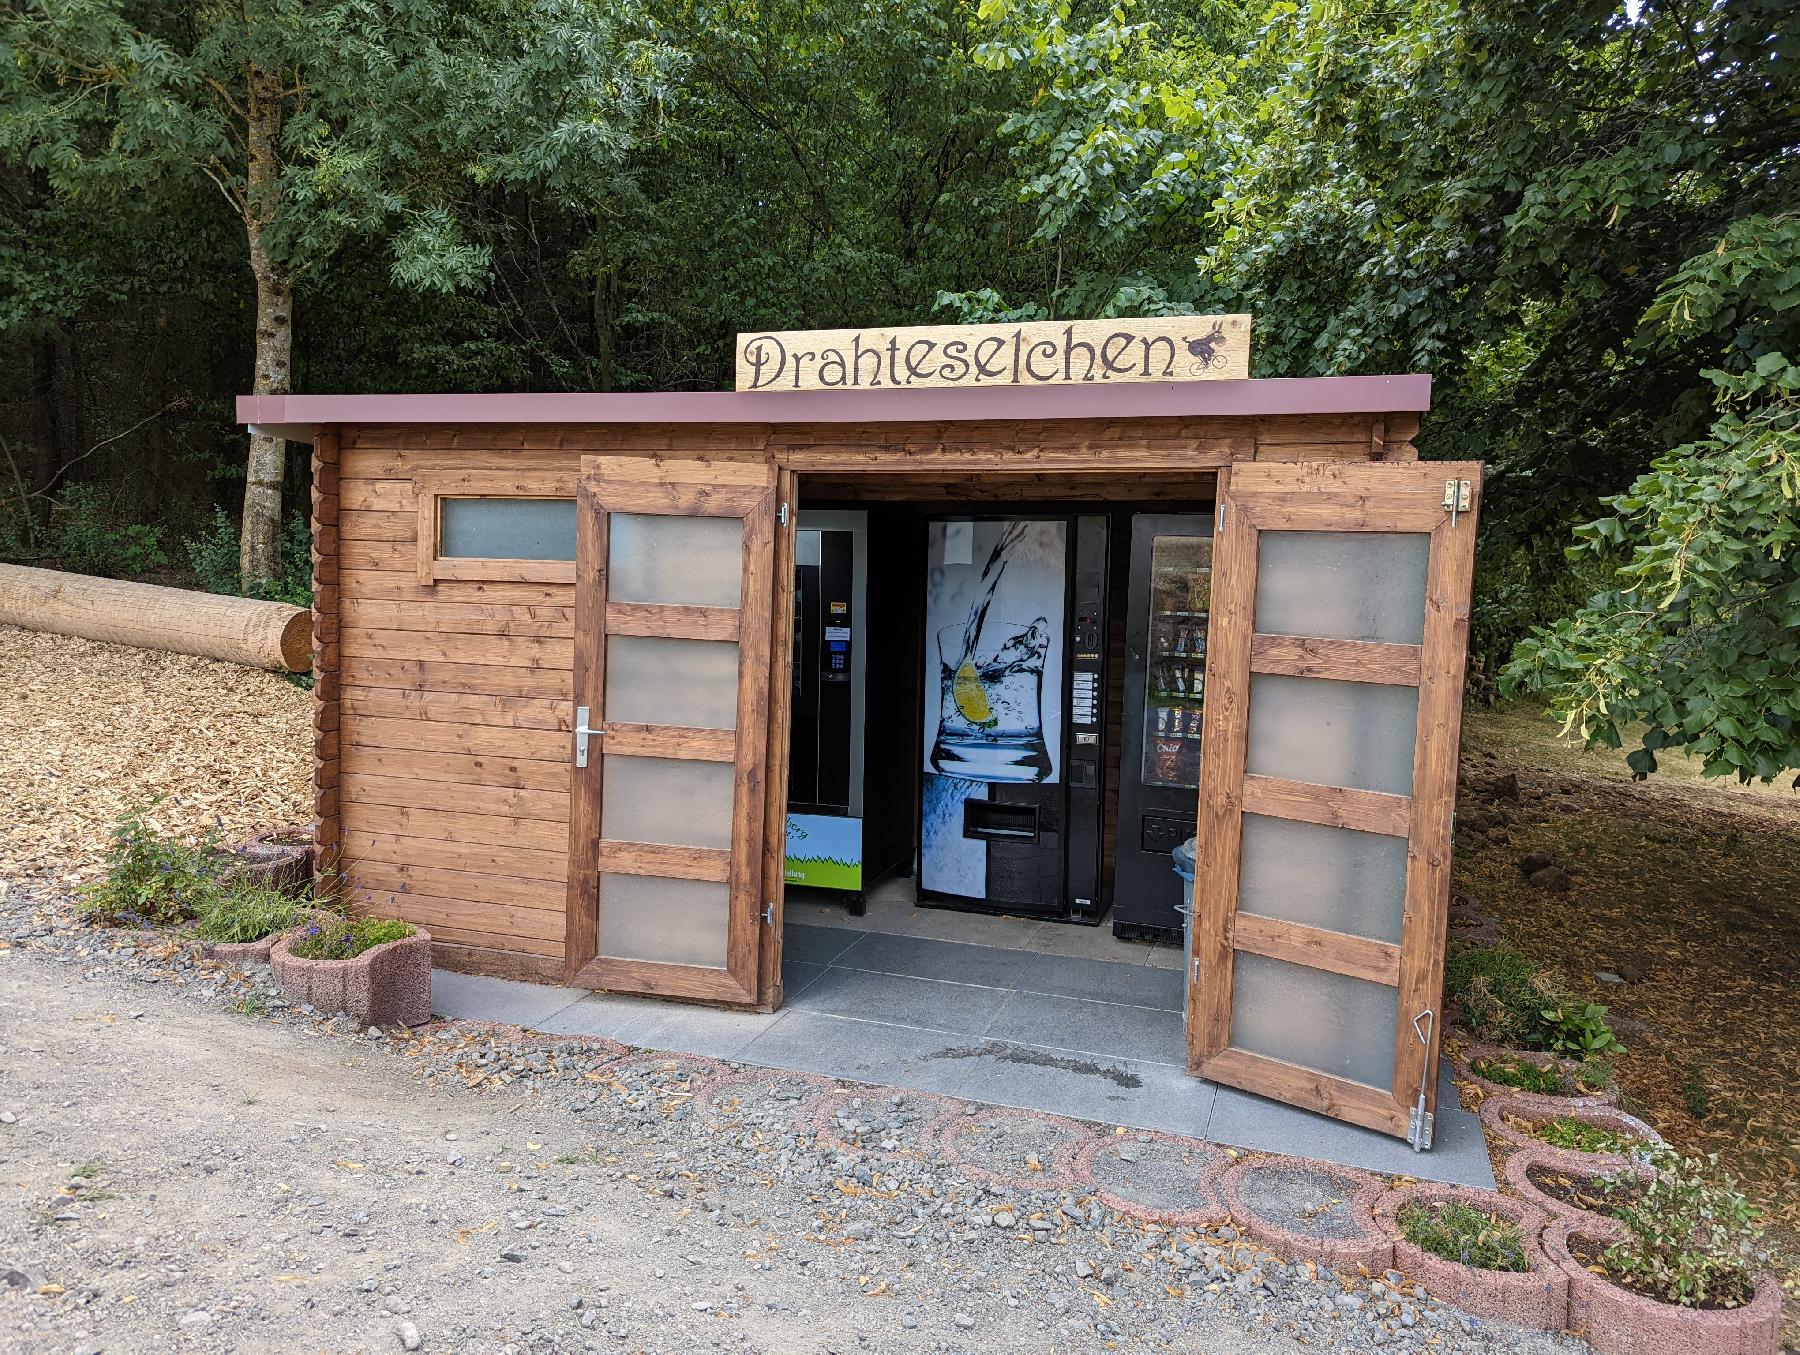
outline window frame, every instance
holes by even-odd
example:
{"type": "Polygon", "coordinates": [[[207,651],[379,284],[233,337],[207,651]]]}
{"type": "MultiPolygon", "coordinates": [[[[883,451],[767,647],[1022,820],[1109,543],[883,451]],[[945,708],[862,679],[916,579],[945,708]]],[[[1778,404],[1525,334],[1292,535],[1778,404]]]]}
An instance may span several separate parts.
{"type": "Polygon", "coordinates": [[[441,555],[442,501],[446,499],[577,499],[577,474],[561,472],[458,471],[417,474],[413,478],[417,516],[417,579],[422,585],[460,581],[490,581],[575,584],[577,561],[450,556],[441,555]]]}

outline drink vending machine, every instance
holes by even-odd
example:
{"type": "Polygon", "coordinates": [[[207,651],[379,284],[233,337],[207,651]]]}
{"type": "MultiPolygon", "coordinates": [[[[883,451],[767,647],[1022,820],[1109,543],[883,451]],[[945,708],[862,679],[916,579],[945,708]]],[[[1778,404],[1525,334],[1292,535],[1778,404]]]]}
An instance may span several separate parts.
{"type": "Polygon", "coordinates": [[[1105,694],[1108,521],[1102,514],[1058,517],[940,518],[928,521],[919,874],[920,902],[1096,922],[1105,910],[1101,838],[1107,752],[1105,694]]]}
{"type": "Polygon", "coordinates": [[[1210,514],[1139,514],[1133,517],[1123,716],[1124,748],[1120,771],[1113,927],[1122,938],[1181,940],[1180,883],[1172,868],[1172,851],[1196,832],[1213,546],[1213,520],[1210,514]]]}

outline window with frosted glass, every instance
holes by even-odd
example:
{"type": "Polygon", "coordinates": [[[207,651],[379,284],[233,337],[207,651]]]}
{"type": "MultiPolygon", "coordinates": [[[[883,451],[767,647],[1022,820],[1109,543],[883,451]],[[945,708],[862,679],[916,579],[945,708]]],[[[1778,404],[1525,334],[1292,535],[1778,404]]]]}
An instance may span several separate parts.
{"type": "Polygon", "coordinates": [[[1413,687],[1258,673],[1251,677],[1246,772],[1315,784],[1411,795],[1419,690],[1413,687]]]}
{"type": "Polygon", "coordinates": [[[1254,630],[1263,633],[1418,645],[1422,643],[1430,536],[1420,533],[1308,532],[1269,530],[1260,533],[1254,630]]]}
{"type": "Polygon", "coordinates": [[[1402,936],[1408,857],[1408,841],[1401,837],[1247,813],[1243,817],[1238,911],[1397,944],[1402,936]]]}
{"type": "Polygon", "coordinates": [[[741,604],[743,528],[739,518],[640,514],[614,512],[609,516],[608,567],[608,597],[611,602],[735,608],[741,604]]]}
{"type": "Polygon", "coordinates": [[[729,935],[729,889],[724,883],[602,872],[598,882],[598,954],[609,958],[725,969],[729,935]]]}
{"type": "Polygon", "coordinates": [[[440,518],[438,554],[446,558],[561,561],[576,560],[576,503],[574,499],[497,498],[443,498],[438,501],[440,518]]]}
{"type": "Polygon", "coordinates": [[[1240,951],[1235,956],[1231,1016],[1231,1047],[1385,1090],[1393,1085],[1398,989],[1358,978],[1240,951]]]}

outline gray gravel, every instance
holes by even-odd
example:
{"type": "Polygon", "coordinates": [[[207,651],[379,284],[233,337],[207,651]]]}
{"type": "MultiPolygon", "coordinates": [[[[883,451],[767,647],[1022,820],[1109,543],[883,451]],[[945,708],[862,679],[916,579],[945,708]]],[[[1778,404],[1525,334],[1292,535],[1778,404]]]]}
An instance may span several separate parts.
{"type": "MultiPolygon", "coordinates": [[[[1090,1352],[1097,1349],[1262,1352],[1389,1349],[1534,1353],[1585,1350],[1579,1342],[1479,1321],[1416,1295],[1397,1275],[1370,1280],[1279,1261],[1225,1229],[1160,1228],[1066,1189],[1002,1186],[974,1178],[931,1146],[929,1099],[755,1069],[725,1087],[698,1084],[705,1060],[627,1056],[602,1043],[449,1024],[422,1036],[370,1033],[282,1003],[264,971],[226,971],[161,938],[69,927],[60,900],[32,900],[13,889],[0,910],[0,1248],[0,1347],[7,1350],[398,1351],[1090,1352]],[[816,1117],[846,1146],[821,1146],[816,1117]]],[[[981,1139],[982,1163],[1007,1170],[1057,1146],[1021,1120],[1022,1140],[981,1139]]],[[[1157,1145],[1135,1142],[1143,1187],[1172,1164],[1157,1145]]],[[[969,1119],[992,1131],[1009,1118],[985,1108],[969,1119]]]]}
{"type": "Polygon", "coordinates": [[[1354,1179],[1319,1169],[1271,1165],[1251,1168],[1245,1172],[1237,1192],[1243,1205],[1263,1220],[1294,1233],[1329,1240],[1345,1240],[1365,1236],[1352,1214],[1352,1197],[1358,1184],[1354,1179]]]}

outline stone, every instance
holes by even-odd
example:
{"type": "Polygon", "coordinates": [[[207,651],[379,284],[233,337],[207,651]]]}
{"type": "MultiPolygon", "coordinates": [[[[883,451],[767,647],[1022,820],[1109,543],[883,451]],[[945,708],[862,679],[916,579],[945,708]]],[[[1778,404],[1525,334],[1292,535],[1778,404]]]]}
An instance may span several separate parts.
{"type": "Polygon", "coordinates": [[[1521,875],[1528,879],[1537,872],[1556,865],[1556,861],[1552,854],[1541,849],[1537,849],[1525,854],[1519,861],[1519,868],[1521,875]]]}
{"type": "Polygon", "coordinates": [[[17,1123],[17,1116],[11,1111],[0,1112],[0,1124],[11,1125],[17,1123]]]}
{"type": "Polygon", "coordinates": [[[1527,876],[1527,882],[1535,887],[1559,893],[1569,891],[1572,887],[1572,877],[1560,867],[1551,864],[1538,870],[1527,876]]]}
{"type": "Polygon", "coordinates": [[[210,1311],[203,1309],[196,1309],[183,1314],[177,1321],[177,1325],[182,1328],[192,1330],[210,1326],[214,1320],[214,1316],[210,1311]]]}
{"type": "Polygon", "coordinates": [[[422,1346],[422,1338],[415,1324],[409,1321],[403,1321],[395,1326],[395,1334],[405,1351],[419,1351],[422,1346]]]}
{"type": "Polygon", "coordinates": [[[954,1324],[960,1329],[967,1330],[971,1329],[975,1326],[975,1322],[973,1318],[967,1314],[958,1312],[954,1316],[954,1324]]]}

